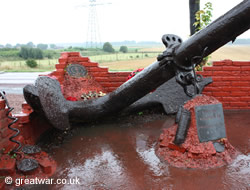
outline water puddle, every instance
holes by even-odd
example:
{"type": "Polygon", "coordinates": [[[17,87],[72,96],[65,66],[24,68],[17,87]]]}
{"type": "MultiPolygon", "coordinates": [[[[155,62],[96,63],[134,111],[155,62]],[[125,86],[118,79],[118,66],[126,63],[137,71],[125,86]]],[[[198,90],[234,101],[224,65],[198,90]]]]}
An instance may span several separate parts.
{"type": "Polygon", "coordinates": [[[232,112],[226,111],[225,115],[227,135],[232,145],[238,150],[242,152],[231,165],[220,168],[205,170],[180,169],[172,167],[163,162],[155,155],[155,146],[162,129],[169,127],[174,123],[174,117],[166,116],[163,118],[152,121],[145,121],[141,123],[132,123],[117,122],[101,124],[97,126],[77,129],[74,135],[58,148],[52,150],[53,155],[58,164],[58,169],[54,178],[62,178],[71,179],[76,177],[79,178],[80,184],[53,185],[52,189],[63,189],[67,190],[82,189],[111,189],[117,190],[166,189],[190,189],[194,190],[199,189],[250,189],[250,117],[250,111],[240,112],[232,112]]]}

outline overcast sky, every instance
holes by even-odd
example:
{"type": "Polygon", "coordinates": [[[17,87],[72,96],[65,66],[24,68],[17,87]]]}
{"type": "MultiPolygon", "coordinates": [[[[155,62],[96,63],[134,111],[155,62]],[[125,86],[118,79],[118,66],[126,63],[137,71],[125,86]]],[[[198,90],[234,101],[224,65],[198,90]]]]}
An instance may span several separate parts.
{"type": "MultiPolygon", "coordinates": [[[[68,43],[70,42],[81,43],[85,42],[87,37],[88,17],[88,7],[79,7],[79,5],[86,5],[89,0],[0,0],[0,44],[10,43],[14,45],[17,43],[26,43],[31,41],[36,44],[39,43],[68,43]]],[[[98,14],[100,35],[103,42],[108,41],[110,42],[115,41],[131,40],[140,41],[161,41],[162,34],[171,33],[178,35],[184,39],[188,38],[189,32],[189,9],[188,4],[189,0],[100,0],[96,2],[105,2],[113,4],[100,5],[96,7],[98,14]]],[[[205,3],[209,1],[213,3],[213,20],[217,18],[229,10],[243,0],[201,0],[201,8],[203,8],[205,3]]],[[[250,30],[239,37],[241,38],[250,38],[250,30]]]]}

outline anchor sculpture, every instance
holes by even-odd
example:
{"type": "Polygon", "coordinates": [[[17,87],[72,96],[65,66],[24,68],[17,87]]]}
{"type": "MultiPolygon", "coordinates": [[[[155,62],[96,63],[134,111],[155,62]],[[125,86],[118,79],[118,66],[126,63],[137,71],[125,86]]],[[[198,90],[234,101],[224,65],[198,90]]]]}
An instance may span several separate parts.
{"type": "Polygon", "coordinates": [[[191,36],[187,41],[183,42],[180,37],[171,34],[163,36],[162,40],[167,49],[162,54],[158,56],[157,61],[153,63],[130,80],[126,82],[112,92],[100,98],[86,101],[78,101],[74,102],[65,100],[62,94],[59,82],[51,78],[43,76],[37,79],[35,86],[29,85],[24,88],[24,95],[27,102],[31,105],[34,110],[42,112],[54,127],[61,129],[65,129],[70,128],[70,121],[72,120],[85,122],[92,121],[104,116],[119,112],[175,76],[178,83],[183,86],[185,93],[190,96],[194,95],[187,90],[187,85],[193,85],[197,94],[201,91],[197,83],[202,77],[195,75],[194,67],[201,62],[202,58],[210,54],[227,43],[234,40],[241,34],[250,28],[250,0],[245,0],[216,20],[204,29],[191,36]]]}

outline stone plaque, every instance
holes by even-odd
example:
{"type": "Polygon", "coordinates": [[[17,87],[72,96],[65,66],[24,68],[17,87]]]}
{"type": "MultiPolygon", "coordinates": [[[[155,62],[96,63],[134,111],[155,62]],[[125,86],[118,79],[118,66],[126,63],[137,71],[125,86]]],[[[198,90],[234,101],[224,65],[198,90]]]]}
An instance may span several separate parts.
{"type": "Polygon", "coordinates": [[[205,142],[213,140],[221,139],[226,137],[225,125],[224,120],[224,115],[223,111],[222,104],[212,104],[210,105],[196,106],[195,109],[196,124],[199,138],[200,142],[205,142]]]}
{"type": "Polygon", "coordinates": [[[78,78],[86,76],[87,72],[86,68],[83,66],[79,64],[71,64],[67,66],[66,70],[68,74],[72,77],[78,78]]]}

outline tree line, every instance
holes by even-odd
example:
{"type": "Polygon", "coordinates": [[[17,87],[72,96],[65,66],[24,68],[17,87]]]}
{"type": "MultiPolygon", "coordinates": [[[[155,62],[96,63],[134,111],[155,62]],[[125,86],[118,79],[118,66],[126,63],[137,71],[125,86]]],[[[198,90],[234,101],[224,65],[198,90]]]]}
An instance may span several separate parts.
{"type": "Polygon", "coordinates": [[[57,44],[46,44],[40,43],[36,45],[32,42],[28,42],[27,44],[22,44],[18,43],[15,45],[14,46],[8,43],[5,45],[1,45],[0,43],[0,49],[5,48],[10,48],[8,49],[13,48],[20,49],[22,47],[37,48],[43,50],[47,50],[48,48],[52,49],[56,49],[59,48],[55,45],[57,44]]]}

